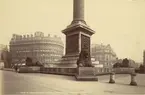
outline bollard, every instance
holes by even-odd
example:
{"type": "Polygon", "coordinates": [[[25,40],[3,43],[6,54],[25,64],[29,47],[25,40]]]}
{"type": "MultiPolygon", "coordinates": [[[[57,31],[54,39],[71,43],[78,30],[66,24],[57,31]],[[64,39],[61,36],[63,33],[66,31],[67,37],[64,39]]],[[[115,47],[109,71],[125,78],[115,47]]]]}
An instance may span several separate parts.
{"type": "Polygon", "coordinates": [[[137,86],[137,84],[135,80],[136,73],[131,73],[131,81],[130,85],[135,86],[137,86]]]}
{"type": "Polygon", "coordinates": [[[115,73],[113,72],[111,73],[110,74],[110,79],[109,83],[115,83],[115,73]]]}

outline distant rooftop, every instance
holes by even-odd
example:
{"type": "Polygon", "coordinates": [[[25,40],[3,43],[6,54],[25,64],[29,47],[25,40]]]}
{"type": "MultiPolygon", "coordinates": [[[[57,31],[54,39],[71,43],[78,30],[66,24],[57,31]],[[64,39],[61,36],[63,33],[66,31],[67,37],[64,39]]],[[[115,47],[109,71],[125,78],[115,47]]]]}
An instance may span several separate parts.
{"type": "Polygon", "coordinates": [[[31,34],[27,35],[29,34],[25,35],[13,34],[12,36],[12,40],[17,40],[17,39],[19,40],[24,39],[35,38],[39,37],[37,38],[51,38],[49,37],[53,38],[60,39],[62,38],[56,35],[53,35],[53,36],[49,34],[46,36],[45,36],[43,32],[39,31],[37,31],[33,34],[31,34]]]}
{"type": "Polygon", "coordinates": [[[92,44],[92,48],[95,47],[99,49],[112,49],[110,45],[111,44],[105,45],[101,43],[102,44],[92,44]]]}

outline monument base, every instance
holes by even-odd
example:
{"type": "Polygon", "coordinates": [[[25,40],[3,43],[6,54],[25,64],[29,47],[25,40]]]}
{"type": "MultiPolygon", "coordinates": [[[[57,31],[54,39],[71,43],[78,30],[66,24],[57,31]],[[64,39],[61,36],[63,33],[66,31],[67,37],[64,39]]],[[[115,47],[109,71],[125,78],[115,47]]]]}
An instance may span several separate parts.
{"type": "Polygon", "coordinates": [[[40,73],[40,68],[42,67],[38,66],[23,66],[25,67],[21,67],[17,69],[17,72],[20,73],[40,73]]]}
{"type": "Polygon", "coordinates": [[[78,55],[68,56],[64,55],[66,56],[63,56],[61,60],[60,59],[59,64],[56,65],[59,67],[63,67],[72,68],[72,67],[76,68],[77,67],[77,63],[76,65],[78,59],[78,55]]]}
{"type": "Polygon", "coordinates": [[[95,68],[91,67],[78,67],[77,70],[77,74],[75,76],[76,80],[85,81],[98,81],[98,79],[96,75],[95,74],[95,68]]]}

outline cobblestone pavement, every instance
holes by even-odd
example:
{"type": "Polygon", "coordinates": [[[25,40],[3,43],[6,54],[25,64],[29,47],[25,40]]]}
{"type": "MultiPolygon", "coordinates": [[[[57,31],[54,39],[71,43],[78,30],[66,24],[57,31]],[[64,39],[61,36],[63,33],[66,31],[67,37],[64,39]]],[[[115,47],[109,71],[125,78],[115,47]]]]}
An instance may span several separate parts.
{"type": "Polygon", "coordinates": [[[72,76],[53,75],[51,74],[33,74],[27,73],[23,74],[9,71],[0,71],[0,80],[1,84],[0,89],[1,94],[0,95],[145,95],[145,74],[139,74],[137,75],[136,80],[138,84],[138,86],[131,86],[129,85],[130,81],[130,75],[123,75],[125,74],[120,75],[116,75],[116,80],[115,78],[116,83],[114,84],[110,84],[108,83],[109,79],[109,76],[107,75],[102,76],[98,76],[99,80],[98,82],[96,81],[76,81],[74,77],[72,76]]]}

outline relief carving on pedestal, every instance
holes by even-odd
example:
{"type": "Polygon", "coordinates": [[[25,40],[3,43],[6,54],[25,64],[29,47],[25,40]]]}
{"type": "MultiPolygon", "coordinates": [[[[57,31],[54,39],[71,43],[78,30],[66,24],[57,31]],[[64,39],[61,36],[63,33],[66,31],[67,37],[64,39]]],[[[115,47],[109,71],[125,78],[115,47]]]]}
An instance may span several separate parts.
{"type": "Polygon", "coordinates": [[[79,59],[77,61],[77,66],[80,67],[94,67],[92,64],[91,60],[90,49],[90,37],[82,35],[81,36],[81,51],[79,55],[79,59]]]}
{"type": "Polygon", "coordinates": [[[83,35],[81,35],[81,46],[82,50],[83,48],[87,49],[87,50],[90,54],[90,37],[83,35]]]}

